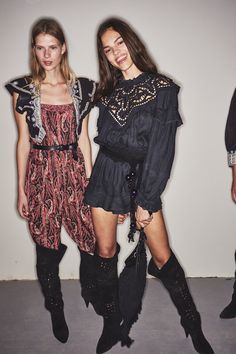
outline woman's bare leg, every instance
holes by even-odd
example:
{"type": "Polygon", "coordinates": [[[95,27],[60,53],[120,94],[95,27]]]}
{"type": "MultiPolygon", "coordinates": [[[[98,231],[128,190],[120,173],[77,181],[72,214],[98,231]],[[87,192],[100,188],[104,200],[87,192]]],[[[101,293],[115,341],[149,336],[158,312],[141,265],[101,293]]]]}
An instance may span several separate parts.
{"type": "Polygon", "coordinates": [[[97,246],[98,247],[97,251],[100,256],[105,258],[109,258],[113,257],[116,251],[116,232],[118,216],[101,208],[92,208],[92,215],[95,232],[96,236],[97,246]]]}
{"type": "Polygon", "coordinates": [[[147,239],[146,243],[152,255],[154,262],[160,269],[168,260],[170,258],[171,252],[169,244],[168,236],[163,215],[161,210],[153,214],[153,218],[151,222],[144,229],[147,239]]]}

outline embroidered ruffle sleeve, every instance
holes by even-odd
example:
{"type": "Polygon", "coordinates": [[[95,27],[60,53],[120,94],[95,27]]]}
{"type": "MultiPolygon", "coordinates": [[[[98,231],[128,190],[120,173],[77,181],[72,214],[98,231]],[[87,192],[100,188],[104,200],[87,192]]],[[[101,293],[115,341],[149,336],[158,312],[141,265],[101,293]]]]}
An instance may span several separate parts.
{"type": "Polygon", "coordinates": [[[42,142],[43,139],[46,133],[42,125],[40,110],[40,99],[39,95],[36,91],[36,89],[32,82],[30,76],[17,78],[11,81],[5,85],[5,86],[8,91],[12,96],[14,92],[18,94],[16,105],[16,111],[21,114],[26,113],[26,122],[27,122],[31,138],[37,142],[42,142]]]}
{"type": "Polygon", "coordinates": [[[236,88],[235,90],[231,100],[226,126],[225,133],[225,141],[226,147],[228,154],[228,165],[231,166],[236,165],[236,88]]]}
{"type": "Polygon", "coordinates": [[[96,83],[92,80],[91,80],[87,78],[81,77],[76,79],[74,83],[70,88],[71,95],[73,100],[76,112],[77,128],[78,129],[77,134],[79,136],[82,126],[82,121],[94,106],[94,97],[96,90],[96,83]]]}

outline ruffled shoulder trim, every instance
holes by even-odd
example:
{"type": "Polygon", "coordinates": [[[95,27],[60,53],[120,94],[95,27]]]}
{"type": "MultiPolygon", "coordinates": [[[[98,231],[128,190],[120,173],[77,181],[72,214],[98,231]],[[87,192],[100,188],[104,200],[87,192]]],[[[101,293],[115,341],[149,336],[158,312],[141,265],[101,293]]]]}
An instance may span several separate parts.
{"type": "Polygon", "coordinates": [[[172,81],[170,86],[163,87],[158,91],[157,100],[155,100],[155,102],[154,109],[156,113],[156,117],[162,124],[166,124],[174,122],[177,122],[177,126],[179,126],[183,123],[178,110],[178,98],[179,86],[177,85],[172,81]]]}
{"type": "Polygon", "coordinates": [[[76,78],[76,79],[73,86],[72,87],[72,96],[76,102],[75,103],[77,102],[80,115],[80,118],[84,118],[89,112],[94,105],[94,97],[96,90],[96,84],[94,81],[84,77],[78,77],[80,78],[76,78]]]}
{"type": "Polygon", "coordinates": [[[94,81],[84,77],[79,77],[77,78],[76,78],[73,86],[74,92],[78,99],[82,100],[83,99],[90,98],[90,100],[93,100],[95,91],[96,91],[96,84],[94,81]]]}
{"type": "Polygon", "coordinates": [[[31,84],[32,80],[30,76],[23,76],[25,77],[20,77],[12,80],[5,84],[5,87],[12,96],[14,92],[20,94],[26,94],[30,95],[31,94],[32,86],[31,88],[32,82],[31,84]]]}
{"type": "Polygon", "coordinates": [[[5,86],[11,95],[15,92],[19,94],[17,99],[15,108],[17,112],[21,114],[26,113],[26,121],[28,125],[29,129],[30,135],[34,141],[41,143],[46,133],[42,125],[40,105],[40,97],[36,90],[35,85],[34,85],[30,76],[26,76],[24,77],[20,77],[10,81],[5,86]]]}

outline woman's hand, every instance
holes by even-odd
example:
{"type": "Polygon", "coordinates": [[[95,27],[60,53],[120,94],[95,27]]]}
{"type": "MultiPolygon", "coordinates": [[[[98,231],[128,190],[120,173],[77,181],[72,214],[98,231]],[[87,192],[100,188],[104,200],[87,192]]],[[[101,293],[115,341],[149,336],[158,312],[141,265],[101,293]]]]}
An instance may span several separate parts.
{"type": "Polygon", "coordinates": [[[119,224],[123,224],[128,215],[129,214],[118,214],[117,224],[118,223],[119,224]]]}
{"type": "Polygon", "coordinates": [[[18,211],[21,217],[25,219],[28,219],[28,203],[27,198],[24,192],[22,192],[18,194],[18,206],[17,204],[18,211]]]}
{"type": "Polygon", "coordinates": [[[145,227],[152,221],[153,217],[148,211],[139,206],[138,206],[135,214],[136,218],[137,225],[143,228],[145,227]]]}

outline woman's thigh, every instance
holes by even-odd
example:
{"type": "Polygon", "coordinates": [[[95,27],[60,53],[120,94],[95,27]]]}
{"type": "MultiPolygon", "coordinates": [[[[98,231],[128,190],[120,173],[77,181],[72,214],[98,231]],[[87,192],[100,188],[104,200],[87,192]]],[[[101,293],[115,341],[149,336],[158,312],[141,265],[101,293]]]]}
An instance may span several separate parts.
{"type": "Polygon", "coordinates": [[[147,237],[146,243],[149,248],[153,258],[155,262],[158,266],[162,266],[169,258],[171,253],[169,244],[168,235],[165,224],[164,218],[161,210],[153,214],[153,218],[149,225],[145,227],[144,231],[147,237]]]}
{"type": "Polygon", "coordinates": [[[93,223],[96,237],[97,246],[99,255],[103,257],[111,257],[115,254],[116,248],[116,235],[117,223],[118,215],[112,213],[105,210],[101,208],[91,208],[92,214],[93,223]]]}

